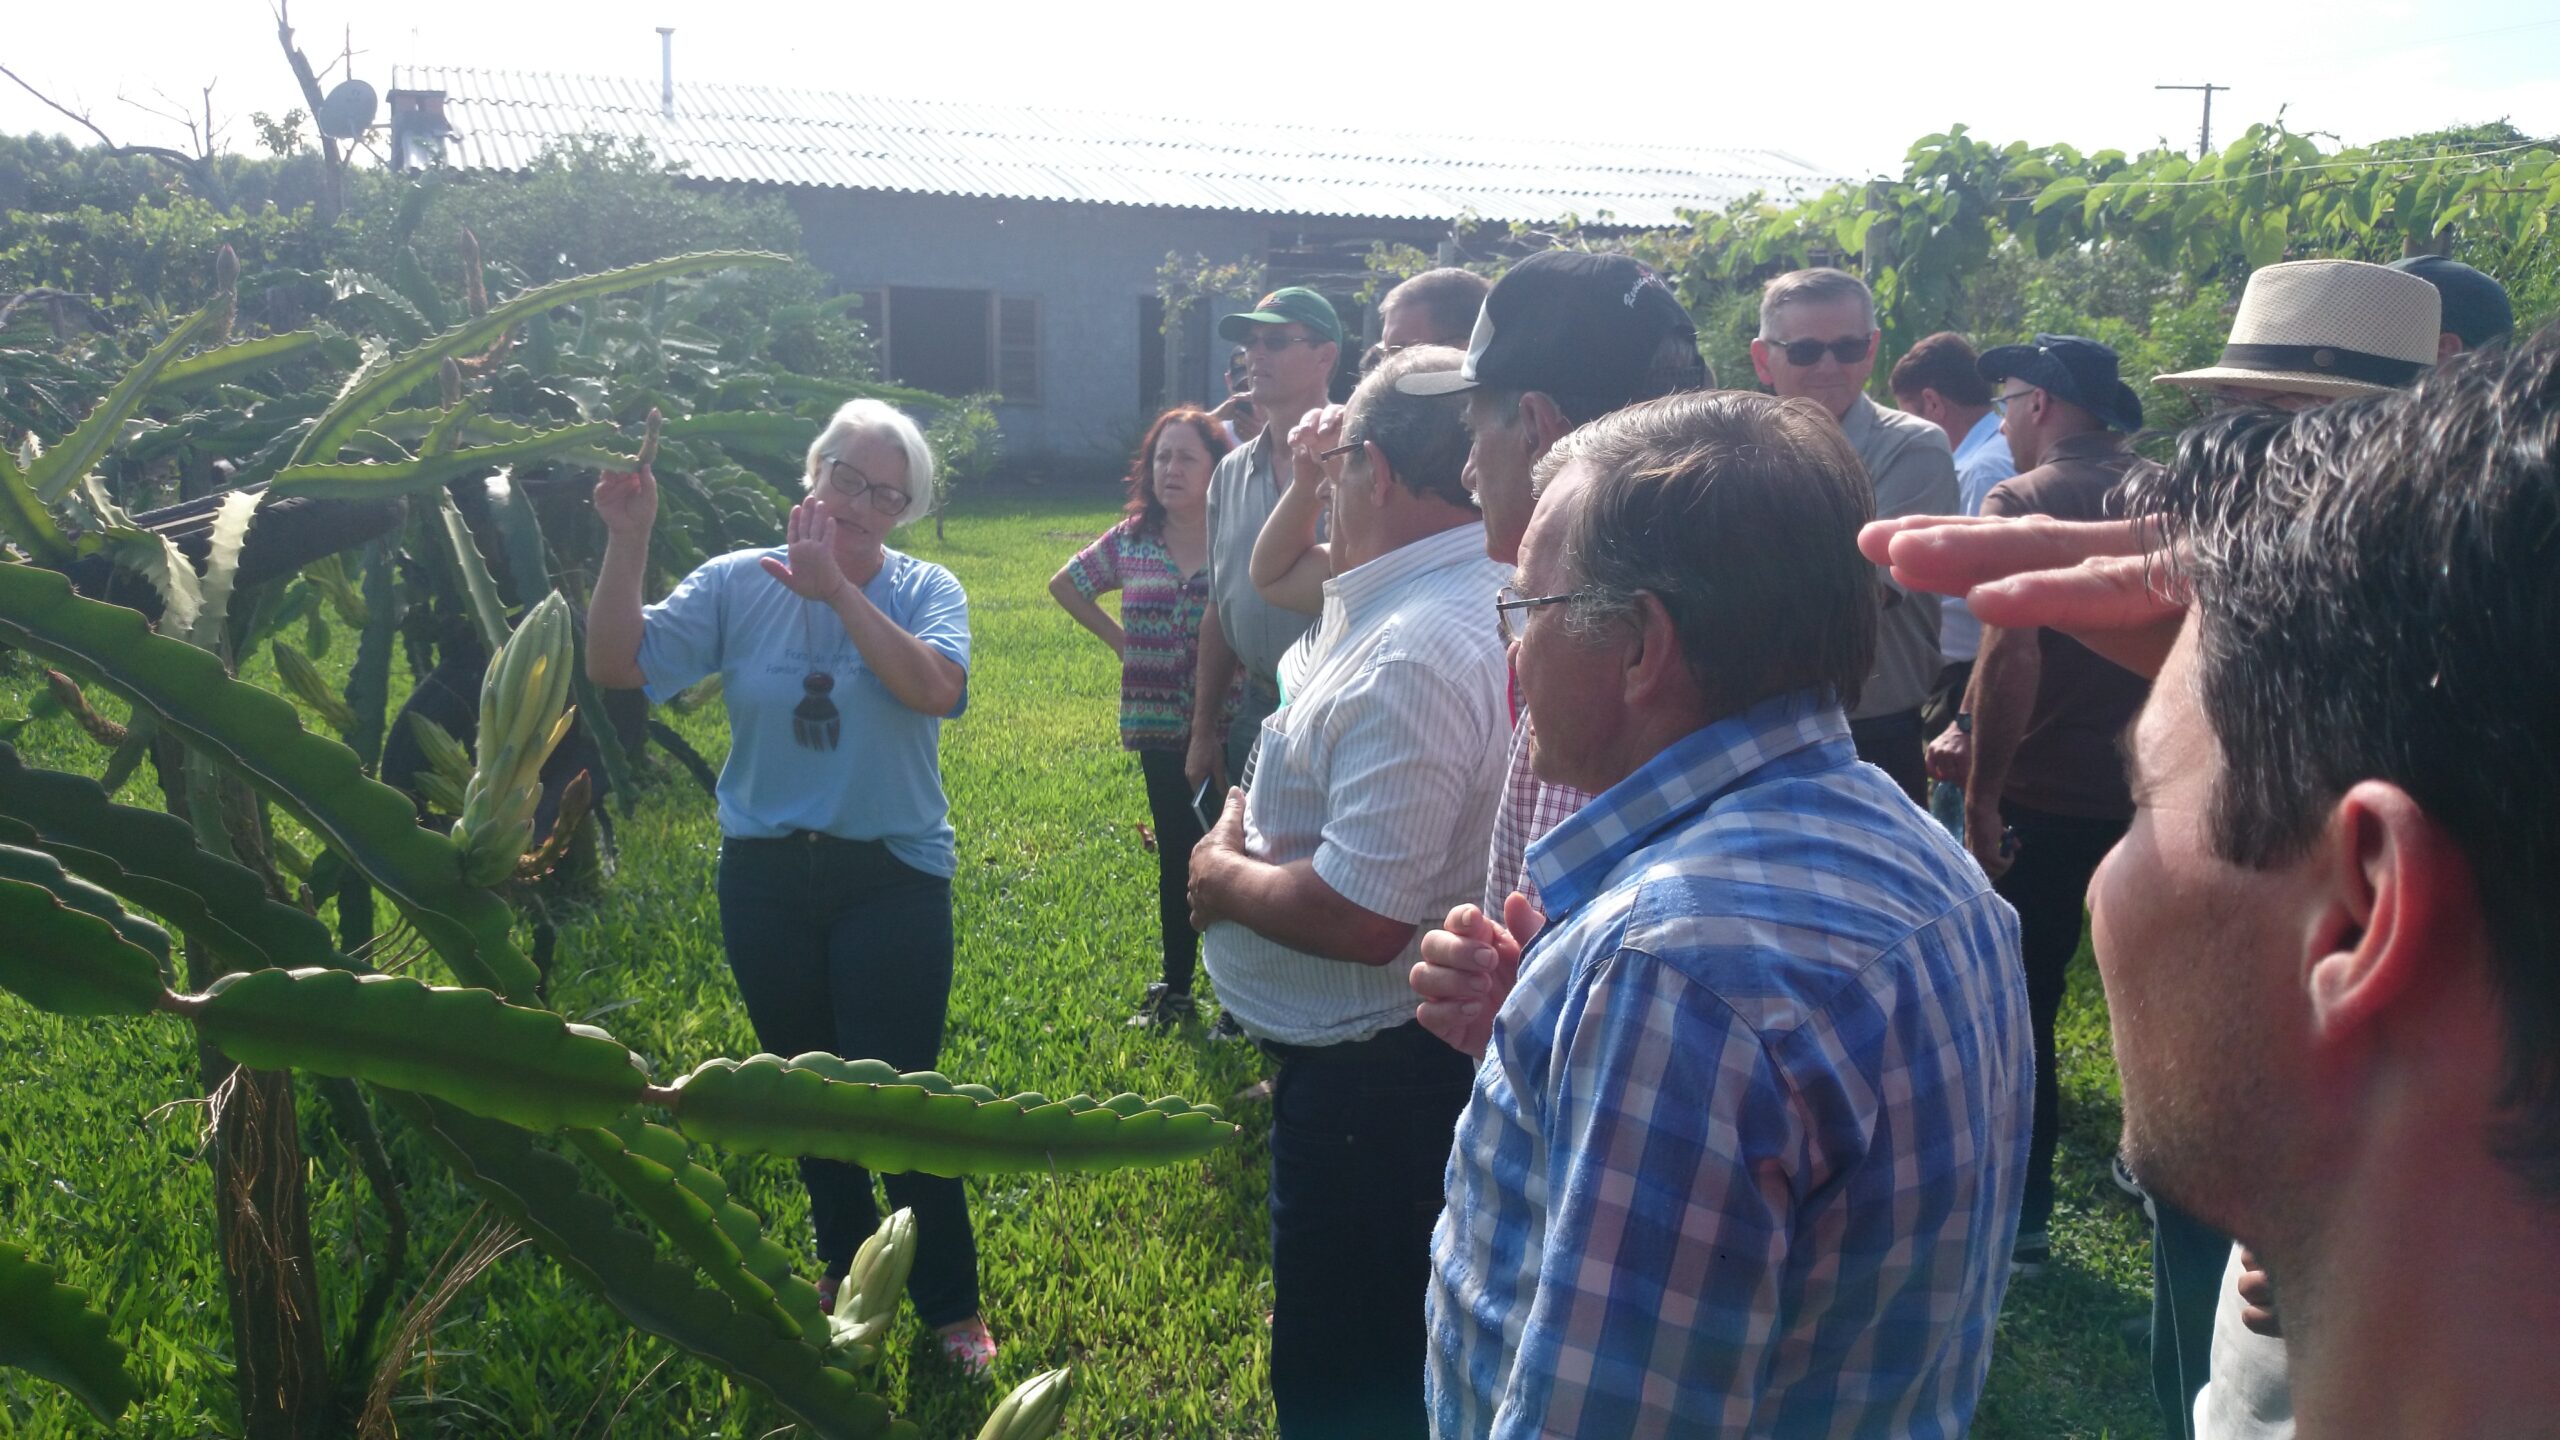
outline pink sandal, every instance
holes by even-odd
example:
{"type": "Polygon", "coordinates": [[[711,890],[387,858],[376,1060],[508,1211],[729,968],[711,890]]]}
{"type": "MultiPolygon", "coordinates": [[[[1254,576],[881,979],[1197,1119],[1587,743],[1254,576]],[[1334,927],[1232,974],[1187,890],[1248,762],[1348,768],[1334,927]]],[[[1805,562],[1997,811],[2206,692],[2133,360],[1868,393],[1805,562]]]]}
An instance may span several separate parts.
{"type": "Polygon", "coordinates": [[[962,1370],[972,1380],[989,1379],[999,1349],[982,1316],[973,1315],[967,1319],[941,1328],[938,1332],[940,1350],[944,1358],[962,1370]]]}

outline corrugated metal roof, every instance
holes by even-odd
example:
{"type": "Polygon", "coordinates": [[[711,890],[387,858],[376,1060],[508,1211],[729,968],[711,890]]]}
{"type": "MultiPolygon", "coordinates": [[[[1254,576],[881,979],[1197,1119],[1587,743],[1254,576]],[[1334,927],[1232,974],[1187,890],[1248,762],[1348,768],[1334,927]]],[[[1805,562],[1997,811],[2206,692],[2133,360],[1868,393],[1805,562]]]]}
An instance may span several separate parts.
{"type": "Polygon", "coordinates": [[[753,86],[678,84],[674,117],[661,115],[659,86],[648,80],[408,65],[395,70],[395,86],[446,92],[446,116],[459,133],[447,147],[447,163],[462,169],[519,170],[558,139],[594,134],[646,141],[655,154],[698,178],[717,181],[1320,216],[1551,223],[1572,215],[1588,225],[1677,225],[1681,209],[1715,208],[1760,190],[1774,194],[1821,189],[1836,179],[1785,151],[1396,133],[918,100],[753,86]]]}

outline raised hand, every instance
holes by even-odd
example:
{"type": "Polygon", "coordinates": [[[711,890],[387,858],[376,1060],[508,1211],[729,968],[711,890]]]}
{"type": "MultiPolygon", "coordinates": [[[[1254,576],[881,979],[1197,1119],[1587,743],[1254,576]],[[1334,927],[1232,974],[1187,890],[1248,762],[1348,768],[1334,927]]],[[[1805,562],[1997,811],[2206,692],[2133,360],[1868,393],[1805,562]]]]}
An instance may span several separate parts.
{"type": "Polygon", "coordinates": [[[830,603],[850,582],[835,559],[834,540],[836,522],[815,496],[797,503],[790,513],[786,531],[787,548],[785,560],[765,556],[761,562],[764,569],[787,588],[803,598],[830,603]]]}
{"type": "Polygon", "coordinates": [[[611,537],[645,539],[653,525],[658,505],[658,490],[651,469],[645,464],[636,471],[624,472],[606,471],[601,473],[593,492],[594,509],[611,537]]]}
{"type": "Polygon", "coordinates": [[[1444,926],[1423,936],[1419,961],[1409,972],[1407,980],[1421,1001],[1415,1014],[1426,1029],[1452,1047],[1480,1059],[1489,1042],[1494,1018],[1515,983],[1521,954],[1544,926],[1544,916],[1525,896],[1515,891],[1505,902],[1503,922],[1497,924],[1476,905],[1460,905],[1451,911],[1444,926]]]}
{"type": "Polygon", "coordinates": [[[1291,484],[1314,486],[1338,472],[1342,457],[1336,456],[1329,462],[1321,458],[1322,452],[1340,444],[1347,410],[1343,405],[1330,404],[1308,411],[1288,435],[1288,451],[1293,463],[1291,484]]]}

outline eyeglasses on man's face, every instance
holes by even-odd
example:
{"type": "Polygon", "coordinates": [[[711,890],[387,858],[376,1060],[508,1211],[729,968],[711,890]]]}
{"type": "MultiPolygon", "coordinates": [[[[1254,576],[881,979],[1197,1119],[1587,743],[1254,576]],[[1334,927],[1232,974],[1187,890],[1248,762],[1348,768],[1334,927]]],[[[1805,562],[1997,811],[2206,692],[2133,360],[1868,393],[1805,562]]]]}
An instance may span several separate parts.
{"type": "Polygon", "coordinates": [[[2005,418],[2010,406],[2037,393],[2033,386],[2019,390],[2003,392],[1995,395],[1991,401],[1994,412],[2005,418]]]}
{"type": "Polygon", "coordinates": [[[1809,368],[1819,363],[1826,353],[1843,365],[1855,364],[1866,359],[1870,352],[1873,337],[1863,336],[1827,341],[1808,339],[1792,341],[1766,340],[1769,350],[1783,355],[1789,364],[1799,368],[1809,368]]]}
{"type": "Polygon", "coordinates": [[[834,455],[821,455],[820,460],[822,477],[830,490],[849,501],[866,502],[878,513],[893,516],[903,513],[911,501],[911,493],[888,485],[869,481],[856,467],[834,455]]]}
{"type": "Polygon", "coordinates": [[[1261,331],[1251,335],[1240,343],[1240,348],[1276,355],[1285,352],[1291,345],[1302,344],[1312,347],[1326,342],[1314,336],[1273,331],[1261,331]]]}
{"type": "Polygon", "coordinates": [[[1525,612],[1566,602],[1575,597],[1570,593],[1530,597],[1521,596],[1515,587],[1506,584],[1498,591],[1495,603],[1498,631],[1506,646],[1517,642],[1526,625],[1525,612]],[[1514,612],[1523,612],[1524,618],[1517,626],[1512,619],[1514,612]]]}

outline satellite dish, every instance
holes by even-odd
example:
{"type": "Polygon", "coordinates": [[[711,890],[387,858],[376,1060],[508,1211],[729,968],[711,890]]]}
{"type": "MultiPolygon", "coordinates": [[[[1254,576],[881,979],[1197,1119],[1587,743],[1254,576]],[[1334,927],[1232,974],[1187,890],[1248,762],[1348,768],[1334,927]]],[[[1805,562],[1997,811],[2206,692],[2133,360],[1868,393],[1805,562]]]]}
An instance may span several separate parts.
{"type": "Polygon", "coordinates": [[[378,111],[378,95],[371,85],[358,79],[348,79],[337,86],[323,99],[317,118],[317,126],[322,134],[342,140],[351,140],[361,137],[373,124],[378,111]]]}

